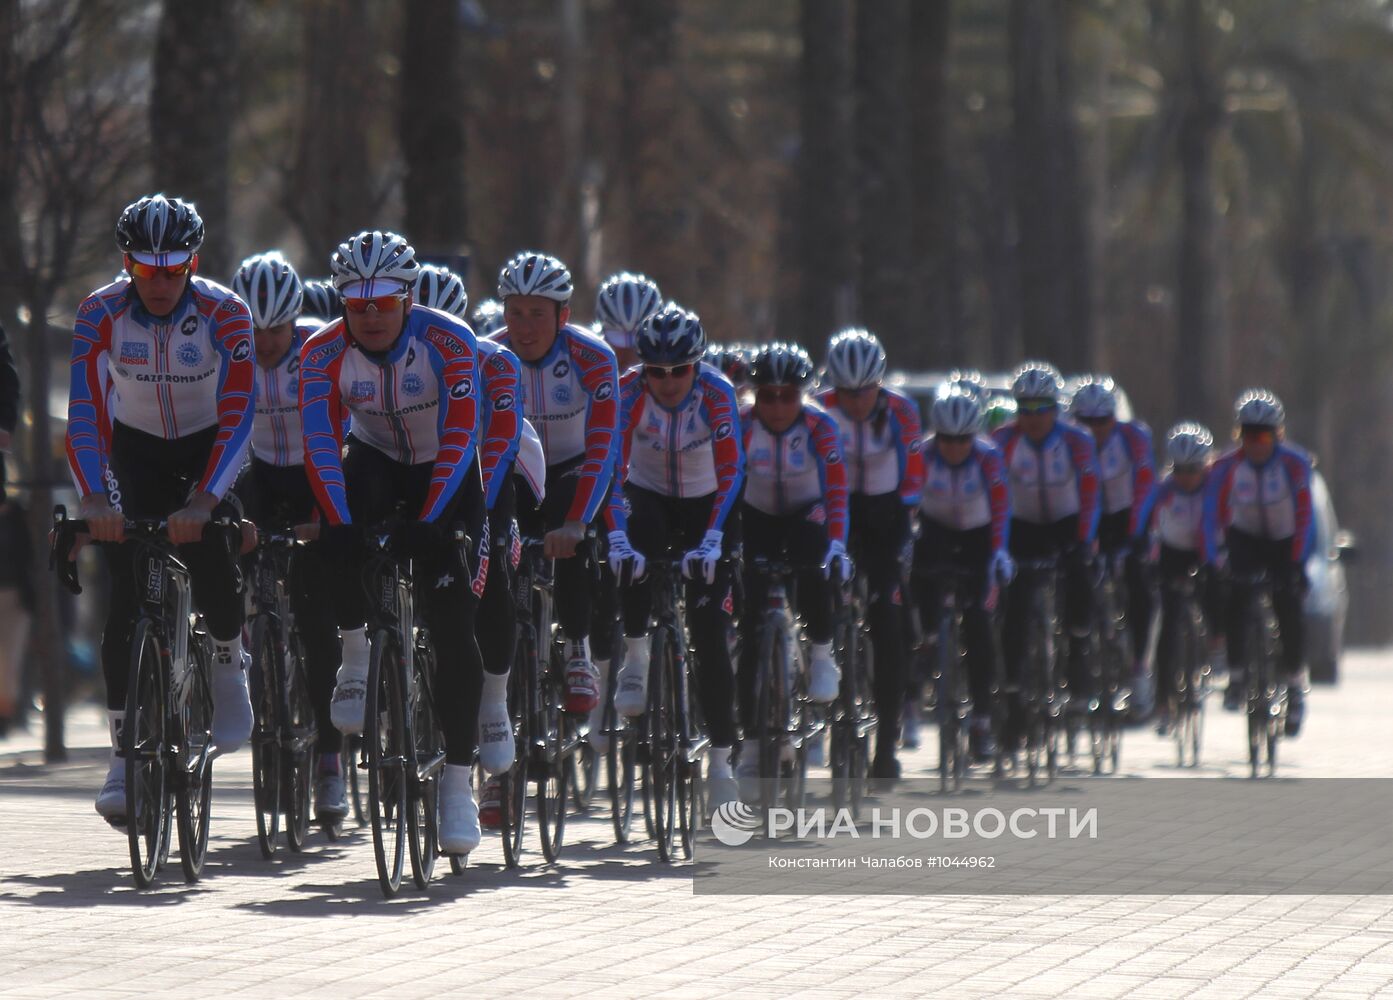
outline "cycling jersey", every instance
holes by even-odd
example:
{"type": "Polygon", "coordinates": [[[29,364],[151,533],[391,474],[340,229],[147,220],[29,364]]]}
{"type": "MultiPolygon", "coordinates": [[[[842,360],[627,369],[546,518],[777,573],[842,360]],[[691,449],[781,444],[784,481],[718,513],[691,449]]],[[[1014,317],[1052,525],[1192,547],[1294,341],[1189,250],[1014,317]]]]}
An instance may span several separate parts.
{"type": "Polygon", "coordinates": [[[1203,523],[1204,485],[1190,493],[1180,489],[1172,476],[1167,476],[1151,494],[1138,521],[1138,533],[1144,535],[1151,534],[1164,547],[1199,554],[1203,549],[1203,523]]]}
{"type": "Polygon", "coordinates": [[[72,352],[67,452],[74,481],[81,496],[105,491],[103,475],[109,456],[113,421],[158,438],[174,441],[214,426],[219,428],[197,489],[222,498],[237,476],[252,428],[254,369],[251,319],[247,307],[229,288],[192,275],[182,298],[168,317],[151,316],[128,280],[119,281],[91,293],[78,308],[72,352]]]}
{"type": "Polygon", "coordinates": [[[753,406],[743,410],[741,416],[746,465],[745,503],[763,513],[776,516],[794,513],[823,501],[829,540],[845,542],[847,537],[847,490],[845,465],[841,458],[842,443],[836,423],[828,413],[815,403],[807,402],[793,424],[781,434],[775,434],[754,416],[753,406]]]}
{"type": "Polygon", "coordinates": [[[994,432],[994,440],[1002,452],[1008,475],[1013,518],[1031,524],[1048,525],[1078,514],[1078,541],[1091,542],[1095,536],[1099,517],[1098,474],[1096,451],[1091,436],[1078,428],[1059,421],[1039,444],[1032,443],[1014,422],[994,432]]]}
{"type": "Polygon", "coordinates": [[[518,452],[522,434],[519,400],[521,389],[519,360],[510,350],[493,341],[479,340],[477,345],[482,376],[481,404],[484,435],[479,450],[486,509],[494,508],[518,452]]]}
{"type": "Polygon", "coordinates": [[[475,338],[467,326],[445,313],[416,304],[407,315],[401,335],[390,351],[376,358],[357,347],[343,320],[332,321],[302,348],[300,393],[307,473],[330,524],[351,524],[341,460],[344,410],[351,414],[353,437],[402,465],[435,464],[419,520],[434,522],[447,507],[474,461],[479,417],[478,358],[475,338]]]}
{"type": "MultiPolygon", "coordinates": [[[[738,413],[732,384],[713,367],[701,363],[690,394],[672,410],[663,406],[646,390],[640,366],[632,369],[622,378],[620,394],[621,454],[616,479],[620,484],[629,483],[663,496],[688,498],[714,496],[706,529],[721,531],[738,497],[743,477],[744,458],[736,428],[738,413]]],[[[609,520],[612,528],[624,528],[626,519],[621,486],[615,489],[609,508],[609,520]]]]}
{"type": "Polygon", "coordinates": [[[1138,422],[1118,422],[1105,443],[1098,448],[1097,455],[1102,495],[1102,514],[1112,514],[1131,509],[1128,537],[1135,537],[1140,527],[1139,515],[1152,489],[1155,477],[1150,430],[1138,422]]]}
{"type": "MultiPolygon", "coordinates": [[[[579,483],[565,520],[589,523],[596,517],[610,484],[616,452],[618,424],[618,374],[615,353],[603,340],[574,326],[566,325],[558,333],[554,345],[540,361],[521,361],[524,413],[540,434],[549,468],[583,455],[579,483]]],[[[506,327],[494,339],[506,346],[510,346],[506,327]]]]}
{"type": "Polygon", "coordinates": [[[255,367],[256,399],[251,444],[253,453],[258,460],[274,466],[296,466],[304,464],[304,449],[299,407],[300,352],[303,344],[321,327],[321,323],[308,319],[298,319],[295,324],[295,332],[287,353],[274,368],[255,367]]]}
{"type": "Polygon", "coordinates": [[[881,495],[898,490],[902,501],[909,506],[918,503],[924,472],[921,450],[921,424],[916,405],[905,396],[891,389],[882,388],[876,404],[866,420],[856,421],[848,417],[838,402],[838,389],[823,390],[815,399],[836,421],[842,437],[849,491],[856,494],[881,495]]]}
{"type": "Polygon", "coordinates": [[[1221,534],[1231,527],[1256,538],[1272,540],[1291,539],[1292,562],[1303,564],[1313,542],[1314,524],[1310,486],[1312,466],[1309,456],[1302,450],[1284,442],[1278,442],[1270,459],[1260,467],[1245,459],[1241,448],[1235,448],[1220,458],[1211,471],[1204,493],[1203,530],[1205,560],[1212,563],[1221,544],[1221,534]]]}
{"type": "Polygon", "coordinates": [[[985,437],[976,438],[967,459],[957,466],[948,463],[939,452],[934,436],[930,436],[924,444],[922,455],[925,468],[921,509],[923,517],[941,527],[955,531],[968,531],[990,526],[991,553],[1006,550],[1012,510],[1003,457],[993,443],[985,437]]]}

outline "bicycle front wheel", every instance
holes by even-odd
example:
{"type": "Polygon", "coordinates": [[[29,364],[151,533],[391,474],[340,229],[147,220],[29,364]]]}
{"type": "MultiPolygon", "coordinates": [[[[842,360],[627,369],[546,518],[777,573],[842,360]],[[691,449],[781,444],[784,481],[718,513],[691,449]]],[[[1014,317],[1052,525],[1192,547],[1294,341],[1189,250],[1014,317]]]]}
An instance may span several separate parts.
{"type": "Polygon", "coordinates": [[[307,838],[312,808],[312,783],[318,732],[313,706],[310,697],[304,657],[295,635],[288,639],[285,663],[285,699],[286,711],[284,733],[286,742],[282,755],[285,823],[287,844],[295,852],[301,851],[307,838]]]}
{"type": "Polygon", "coordinates": [[[281,759],[279,694],[280,688],[274,633],[265,614],[257,614],[251,629],[251,659],[249,683],[255,717],[251,744],[254,800],[256,812],[258,842],[263,858],[269,859],[274,856],[280,827],[282,796],[281,789],[282,765],[281,759]]]}
{"type": "Polygon", "coordinates": [[[555,648],[548,642],[544,653],[548,658],[540,689],[541,701],[540,712],[541,730],[539,734],[541,759],[538,763],[536,774],[536,792],[538,823],[544,856],[549,863],[556,863],[563,849],[568,797],[569,760],[562,750],[566,740],[566,726],[561,709],[564,698],[563,672],[555,648]]]}
{"type": "Polygon", "coordinates": [[[384,896],[391,898],[400,889],[406,854],[407,762],[414,764],[414,753],[406,738],[405,695],[401,685],[401,657],[390,632],[381,630],[373,636],[367,685],[364,738],[367,744],[368,805],[379,884],[384,896]]]}
{"type": "Polygon", "coordinates": [[[648,696],[648,712],[650,739],[648,763],[649,783],[654,795],[654,822],[658,854],[663,861],[672,861],[678,804],[678,756],[680,752],[676,698],[677,652],[671,636],[665,628],[659,628],[653,635],[648,696]]]}
{"type": "Polygon", "coordinates": [[[129,852],[136,886],[144,890],[152,885],[160,863],[162,848],[167,842],[167,825],[171,819],[167,749],[165,666],[157,633],[149,619],[140,619],[134,633],[121,748],[125,758],[126,804],[126,824],[129,852]]]}
{"type": "Polygon", "coordinates": [[[444,757],[444,744],[434,707],[430,681],[434,672],[433,653],[418,643],[415,660],[417,674],[411,696],[411,731],[414,753],[407,771],[410,807],[408,811],[409,845],[413,880],[418,888],[425,889],[432,878],[438,853],[439,783],[444,757]]]}
{"type": "Polygon", "coordinates": [[[178,828],[181,866],[187,883],[198,881],[206,857],[210,828],[213,708],[211,690],[211,654],[207,637],[200,634],[189,634],[187,691],[180,713],[183,749],[177,790],[178,828]]]}

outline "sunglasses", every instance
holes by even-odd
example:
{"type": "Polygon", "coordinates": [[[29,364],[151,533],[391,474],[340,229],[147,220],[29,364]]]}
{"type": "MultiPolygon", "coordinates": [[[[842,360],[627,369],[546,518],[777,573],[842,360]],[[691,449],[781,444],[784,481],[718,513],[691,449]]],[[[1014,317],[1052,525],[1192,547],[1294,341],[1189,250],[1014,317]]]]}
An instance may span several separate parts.
{"type": "Polygon", "coordinates": [[[196,257],[192,256],[182,264],[162,266],[142,263],[134,260],[131,256],[127,255],[125,259],[125,268],[130,275],[144,280],[153,278],[160,274],[172,279],[184,276],[192,271],[196,257]]]}
{"type": "Polygon", "coordinates": [[[796,386],[763,386],[758,389],[756,395],[757,401],[766,404],[787,404],[795,402],[801,397],[802,393],[800,388],[796,386]]]}
{"type": "Polygon", "coordinates": [[[1079,421],[1089,426],[1102,426],[1111,422],[1115,418],[1109,417],[1080,417],[1079,421]]]}
{"type": "Polygon", "coordinates": [[[1274,433],[1273,429],[1267,427],[1251,426],[1241,428],[1241,435],[1244,439],[1257,441],[1266,439],[1272,437],[1274,433]]]}
{"type": "Polygon", "coordinates": [[[395,312],[403,308],[408,295],[405,292],[366,298],[346,298],[342,299],[345,310],[350,313],[363,314],[371,310],[381,313],[395,312]]]}
{"type": "Polygon", "coordinates": [[[1017,411],[1024,414],[1037,415],[1056,411],[1058,407],[1057,402],[1049,400],[1026,400],[1017,402],[1017,411]]]}
{"type": "Polygon", "coordinates": [[[667,367],[658,365],[644,365],[645,376],[650,379],[663,380],[670,378],[683,378],[692,372],[695,366],[692,362],[667,367]]]}

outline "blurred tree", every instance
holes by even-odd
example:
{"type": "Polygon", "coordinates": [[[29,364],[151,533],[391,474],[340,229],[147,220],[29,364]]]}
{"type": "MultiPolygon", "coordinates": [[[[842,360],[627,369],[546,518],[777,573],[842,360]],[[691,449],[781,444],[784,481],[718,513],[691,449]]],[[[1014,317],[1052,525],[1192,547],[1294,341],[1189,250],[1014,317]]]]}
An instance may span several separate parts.
{"type": "Polygon", "coordinates": [[[798,160],[800,198],[797,205],[794,250],[801,279],[793,319],[799,335],[816,338],[856,320],[855,288],[857,264],[855,218],[856,199],[851,196],[855,166],[851,100],[851,0],[801,0],[800,124],[801,132],[798,160]]]}
{"type": "Polygon", "coordinates": [[[237,73],[238,0],[163,0],[155,43],[153,87],[149,106],[154,188],[196,202],[207,227],[207,237],[200,256],[206,274],[226,276],[232,265],[229,201],[229,154],[237,108],[237,73]]]}
{"type": "Polygon", "coordinates": [[[911,179],[909,129],[911,100],[909,87],[910,7],[908,0],[857,0],[855,22],[856,146],[858,168],[854,184],[859,197],[860,311],[864,323],[884,340],[888,348],[901,354],[916,350],[914,342],[921,334],[914,307],[911,225],[914,219],[915,187],[911,179]]]}
{"type": "Polygon", "coordinates": [[[403,192],[405,207],[405,230],[418,249],[428,253],[458,253],[467,233],[465,200],[466,160],[460,24],[457,0],[409,0],[404,12],[397,122],[405,169],[403,192]]]}

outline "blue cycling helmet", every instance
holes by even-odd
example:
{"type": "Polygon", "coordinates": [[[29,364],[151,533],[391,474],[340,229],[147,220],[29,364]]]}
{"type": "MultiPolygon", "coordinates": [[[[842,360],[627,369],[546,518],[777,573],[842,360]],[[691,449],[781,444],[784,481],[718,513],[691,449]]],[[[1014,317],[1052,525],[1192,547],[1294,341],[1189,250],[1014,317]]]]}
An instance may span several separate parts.
{"type": "Polygon", "coordinates": [[[642,322],[638,331],[636,347],[639,358],[646,364],[670,366],[698,362],[706,352],[706,334],[698,317],[675,303],[669,302],[642,322]]]}
{"type": "Polygon", "coordinates": [[[781,342],[775,342],[760,348],[750,362],[750,380],[755,386],[772,385],[794,385],[805,388],[813,381],[815,369],[807,350],[796,344],[781,342]]]}
{"type": "Polygon", "coordinates": [[[303,282],[303,302],[302,315],[329,321],[339,318],[342,311],[341,299],[332,282],[327,279],[312,279],[303,282]]]}

